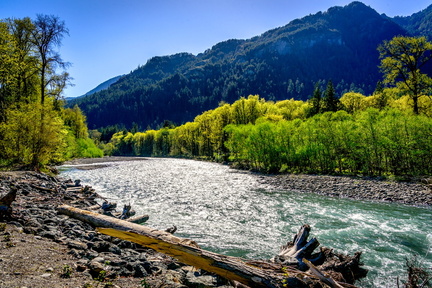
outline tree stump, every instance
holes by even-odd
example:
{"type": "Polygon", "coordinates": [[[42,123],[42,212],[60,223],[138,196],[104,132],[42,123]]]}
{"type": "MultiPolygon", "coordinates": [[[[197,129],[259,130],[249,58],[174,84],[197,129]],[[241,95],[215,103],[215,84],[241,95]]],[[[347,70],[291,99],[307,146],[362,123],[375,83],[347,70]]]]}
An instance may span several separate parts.
{"type": "Polygon", "coordinates": [[[288,242],[286,245],[282,246],[279,254],[272,259],[273,262],[281,264],[285,266],[289,266],[302,271],[313,270],[312,266],[320,271],[326,272],[334,278],[339,281],[352,284],[357,280],[366,277],[368,270],[361,267],[363,265],[360,260],[361,252],[356,252],[353,256],[345,255],[338,253],[334,253],[332,249],[321,247],[319,252],[314,253],[314,251],[320,244],[315,237],[308,241],[309,234],[311,229],[309,225],[305,224],[300,228],[298,233],[294,237],[293,241],[288,242]]]}
{"type": "Polygon", "coordinates": [[[11,188],[9,192],[4,196],[1,198],[0,199],[0,219],[10,216],[10,215],[12,212],[12,208],[11,206],[14,201],[15,201],[18,189],[15,186],[11,186],[11,188]]]}

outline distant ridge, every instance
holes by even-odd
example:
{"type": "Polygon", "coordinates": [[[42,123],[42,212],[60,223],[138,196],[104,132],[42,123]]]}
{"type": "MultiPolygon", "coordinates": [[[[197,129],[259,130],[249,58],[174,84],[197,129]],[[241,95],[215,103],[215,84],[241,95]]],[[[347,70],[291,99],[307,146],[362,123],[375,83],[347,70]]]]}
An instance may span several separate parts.
{"type": "Polygon", "coordinates": [[[432,39],[432,4],[425,9],[410,16],[402,17],[395,17],[391,19],[403,27],[411,34],[415,36],[426,36],[430,42],[432,39]]]}
{"type": "Polygon", "coordinates": [[[422,27],[429,27],[430,7],[409,17],[405,17],[396,21],[360,2],[356,1],[342,7],[332,7],[325,11],[294,20],[284,26],[270,30],[258,36],[245,40],[232,39],[218,43],[209,49],[197,55],[186,53],[154,57],[104,90],[70,101],[70,105],[78,104],[87,116],[88,125],[92,129],[114,125],[123,125],[129,128],[135,123],[141,128],[156,128],[167,119],[179,125],[191,120],[198,115],[207,110],[216,108],[222,101],[232,103],[240,97],[257,94],[266,99],[275,101],[287,99],[307,100],[311,95],[315,84],[319,83],[324,89],[327,81],[332,80],[338,97],[349,90],[371,95],[382,76],[379,70],[379,55],[377,48],[384,40],[388,40],[398,35],[424,35],[425,31],[432,31],[422,27]]]}
{"type": "Polygon", "coordinates": [[[69,101],[78,98],[90,95],[103,90],[107,89],[113,84],[119,80],[123,75],[118,75],[120,76],[116,76],[98,85],[98,86],[84,94],[80,96],[74,97],[70,97],[66,98],[66,101],[69,101]]]}

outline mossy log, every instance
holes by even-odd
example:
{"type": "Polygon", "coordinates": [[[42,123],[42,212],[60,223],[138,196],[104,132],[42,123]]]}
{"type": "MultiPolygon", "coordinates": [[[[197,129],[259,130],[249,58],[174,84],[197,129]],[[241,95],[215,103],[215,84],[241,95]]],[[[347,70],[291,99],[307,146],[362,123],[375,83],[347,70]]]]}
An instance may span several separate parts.
{"type": "MultiPolygon", "coordinates": [[[[227,256],[204,250],[199,247],[195,241],[175,236],[168,232],[151,228],[90,211],[83,210],[66,205],[62,205],[57,208],[58,212],[80,220],[96,227],[98,232],[115,237],[133,242],[170,256],[185,264],[193,266],[218,275],[229,280],[237,281],[250,287],[309,287],[314,282],[319,281],[316,276],[301,271],[293,268],[284,266],[279,263],[274,263],[263,261],[248,261],[235,257],[227,256]]],[[[338,283],[344,287],[355,287],[348,284],[338,283]]]]}

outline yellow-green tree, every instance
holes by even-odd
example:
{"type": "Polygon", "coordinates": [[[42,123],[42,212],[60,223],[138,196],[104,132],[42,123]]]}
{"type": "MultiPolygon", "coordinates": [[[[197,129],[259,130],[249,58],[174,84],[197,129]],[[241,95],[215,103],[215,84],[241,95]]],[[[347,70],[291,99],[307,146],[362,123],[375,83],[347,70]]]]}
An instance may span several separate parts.
{"type": "Polygon", "coordinates": [[[18,164],[31,165],[32,168],[40,169],[43,166],[50,163],[64,160],[63,156],[65,152],[66,148],[65,136],[67,135],[67,131],[64,126],[61,118],[51,105],[46,104],[44,105],[32,103],[32,104],[21,105],[20,109],[9,109],[7,112],[8,121],[0,124],[0,132],[2,136],[0,144],[4,154],[3,156],[18,164]],[[41,123],[40,114],[44,114],[43,123],[41,123]]]}
{"type": "Polygon", "coordinates": [[[71,130],[76,138],[88,138],[88,130],[86,122],[86,118],[79,107],[76,105],[72,108],[70,108],[64,109],[63,116],[64,122],[71,130]]]}
{"type": "Polygon", "coordinates": [[[409,95],[413,101],[413,112],[419,115],[419,105],[418,107],[419,98],[423,95],[431,95],[432,78],[423,71],[425,64],[432,59],[432,43],[427,41],[425,37],[406,37],[398,36],[389,41],[385,41],[378,49],[380,53],[381,63],[380,67],[384,75],[384,83],[395,85],[402,91],[409,95]]]}
{"type": "Polygon", "coordinates": [[[364,102],[365,96],[359,93],[351,92],[347,92],[349,93],[345,93],[340,99],[340,102],[346,112],[350,113],[354,113],[363,110],[364,106],[365,106],[364,102]]]}
{"type": "Polygon", "coordinates": [[[66,63],[62,61],[56,49],[61,45],[61,40],[68,32],[63,21],[54,16],[38,15],[34,21],[29,18],[17,19],[0,19],[0,160],[2,165],[14,163],[39,170],[48,164],[66,160],[70,157],[95,157],[102,156],[102,151],[96,147],[93,141],[89,138],[84,116],[77,106],[72,109],[63,109],[60,98],[69,78],[66,72],[58,72],[59,68],[66,68],[66,63]]]}

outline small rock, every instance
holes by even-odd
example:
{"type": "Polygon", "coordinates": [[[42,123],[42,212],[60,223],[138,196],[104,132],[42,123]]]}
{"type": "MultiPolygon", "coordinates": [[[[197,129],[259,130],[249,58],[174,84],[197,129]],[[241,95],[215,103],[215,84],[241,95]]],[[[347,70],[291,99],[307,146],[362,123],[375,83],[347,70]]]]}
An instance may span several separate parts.
{"type": "Polygon", "coordinates": [[[194,271],[191,271],[187,273],[186,278],[186,282],[185,284],[189,287],[216,287],[217,285],[217,281],[216,277],[209,275],[203,275],[198,271],[192,272],[194,271]]]}
{"type": "Polygon", "coordinates": [[[50,239],[55,239],[59,236],[58,235],[55,231],[48,230],[50,231],[43,231],[39,233],[40,236],[50,239]]]}
{"type": "Polygon", "coordinates": [[[45,278],[47,278],[51,276],[53,274],[49,273],[45,273],[45,274],[40,275],[40,277],[45,278]]]}
{"type": "Polygon", "coordinates": [[[103,265],[99,262],[92,260],[89,264],[88,266],[92,275],[98,275],[101,271],[105,270],[104,269],[103,265]]]}
{"type": "Polygon", "coordinates": [[[79,272],[82,272],[86,270],[87,268],[87,263],[88,261],[84,259],[79,259],[81,260],[78,260],[76,264],[77,266],[76,270],[79,272]]]}
{"type": "Polygon", "coordinates": [[[87,245],[84,243],[80,241],[72,240],[67,242],[68,247],[72,249],[83,250],[87,249],[87,245]]]}
{"type": "Polygon", "coordinates": [[[133,265],[134,273],[134,277],[138,277],[140,278],[148,276],[148,274],[144,266],[139,263],[133,265]]]}
{"type": "Polygon", "coordinates": [[[49,266],[46,270],[46,272],[53,272],[54,270],[54,268],[50,267],[49,266]]]}

